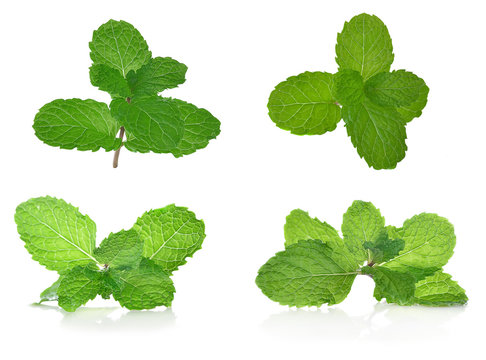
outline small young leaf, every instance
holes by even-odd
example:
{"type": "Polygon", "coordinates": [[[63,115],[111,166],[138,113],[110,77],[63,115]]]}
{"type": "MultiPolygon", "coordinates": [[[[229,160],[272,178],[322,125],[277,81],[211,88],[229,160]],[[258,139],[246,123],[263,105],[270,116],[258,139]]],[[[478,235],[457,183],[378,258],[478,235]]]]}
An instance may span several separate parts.
{"type": "Polygon", "coordinates": [[[335,86],[334,87],[335,97],[339,104],[344,105],[354,105],[359,104],[363,101],[364,97],[364,85],[363,80],[359,72],[354,70],[344,69],[333,75],[334,82],[335,86]]]}
{"type": "Polygon", "coordinates": [[[399,113],[395,109],[388,107],[382,107],[373,103],[366,98],[363,103],[359,105],[343,107],[343,116],[346,126],[347,132],[360,157],[364,157],[368,165],[376,169],[393,169],[404,158],[407,147],[405,143],[406,135],[405,127],[402,119],[399,113]]]}
{"type": "Polygon", "coordinates": [[[366,266],[362,268],[362,273],[371,275],[375,282],[374,297],[379,301],[384,298],[385,298],[388,303],[395,303],[399,305],[411,305],[414,303],[415,283],[415,278],[411,275],[407,273],[402,273],[381,267],[373,267],[366,266]]]}
{"type": "Polygon", "coordinates": [[[82,151],[87,150],[96,151],[103,147],[106,151],[114,150],[120,147],[122,141],[116,137],[119,127],[116,121],[111,115],[107,105],[93,100],[70,99],[66,100],[59,99],[51,102],[43,106],[35,116],[33,128],[37,137],[46,144],[53,146],[57,146],[64,149],[71,149],[76,148],[82,151]]]}
{"type": "Polygon", "coordinates": [[[419,89],[419,93],[418,97],[414,102],[409,105],[398,107],[397,110],[401,115],[404,122],[407,123],[417,117],[421,116],[423,110],[427,103],[428,93],[429,93],[429,89],[425,83],[422,79],[420,79],[422,84],[419,89]]]}
{"type": "Polygon", "coordinates": [[[302,307],[303,306],[320,306],[325,303],[330,305],[339,303],[345,299],[357,274],[356,268],[339,249],[334,249],[318,240],[305,240],[288,246],[285,251],[279,252],[260,268],[255,282],[265,295],[283,305],[302,307]]]}
{"type": "Polygon", "coordinates": [[[134,96],[151,96],[156,95],[166,89],[174,88],[185,82],[185,75],[187,70],[187,66],[169,57],[157,57],[152,59],[138,70],[135,72],[132,71],[127,74],[127,78],[131,91],[134,96]]]}
{"type": "Polygon", "coordinates": [[[113,290],[113,298],[118,301],[123,306],[131,310],[151,309],[158,306],[164,306],[169,307],[173,300],[175,289],[172,281],[166,272],[162,268],[150,260],[144,259],[138,268],[121,271],[114,271],[114,277],[119,284],[119,288],[113,290]]]}
{"type": "Polygon", "coordinates": [[[16,210],[15,216],[18,232],[32,258],[48,269],[60,272],[78,265],[85,265],[96,261],[93,255],[95,244],[96,224],[86,215],[82,215],[78,209],[62,200],[46,196],[48,197],[33,198],[19,205],[16,210]]]}
{"type": "Polygon", "coordinates": [[[373,241],[365,241],[363,245],[366,250],[369,250],[371,256],[370,260],[374,263],[379,263],[388,261],[398,255],[401,250],[403,250],[405,243],[402,239],[390,239],[385,228],[383,230],[373,243],[373,241]]]}
{"type": "Polygon", "coordinates": [[[153,261],[170,274],[180,266],[186,263],[186,258],[191,257],[196,251],[200,249],[205,236],[205,231],[204,221],[196,219],[195,214],[183,207],[177,207],[172,204],[164,208],[150,211],[141,216],[134,225],[133,229],[137,231],[144,242],[143,256],[153,261]]]}
{"type": "Polygon", "coordinates": [[[394,58],[392,42],[386,26],[378,17],[365,14],[361,14],[354,17],[344,25],[342,32],[338,34],[336,49],[336,61],[339,66],[339,70],[344,69],[349,69],[358,71],[365,80],[380,72],[385,72],[389,71],[394,58]]]}
{"type": "Polygon", "coordinates": [[[143,242],[140,238],[139,234],[134,230],[123,231],[123,230],[117,233],[112,233],[105,239],[101,243],[99,247],[94,250],[94,255],[98,262],[98,263],[107,265],[111,268],[130,268],[138,266],[142,258],[143,242]]]}
{"type": "Polygon", "coordinates": [[[148,62],[151,58],[151,53],[148,49],[148,46],[139,31],[130,24],[124,21],[109,20],[108,22],[100,26],[97,30],[93,32],[93,38],[89,45],[91,51],[90,56],[94,64],[103,64],[113,68],[119,70],[124,78],[127,74],[131,70],[135,71],[148,62]]]}
{"type": "Polygon", "coordinates": [[[63,278],[62,274],[53,284],[42,292],[41,291],[39,304],[45,301],[56,301],[58,300],[58,296],[57,291],[61,282],[63,278]]]}
{"type": "Polygon", "coordinates": [[[58,304],[65,310],[70,312],[74,311],[79,307],[85,304],[96,297],[99,291],[102,274],[98,271],[94,270],[92,266],[77,266],[64,275],[57,290],[58,296],[58,304]]]}
{"type": "Polygon", "coordinates": [[[268,103],[269,115],[273,122],[280,128],[286,130],[290,130],[292,134],[303,135],[315,135],[334,130],[341,118],[340,108],[337,104],[333,96],[333,78],[332,74],[320,72],[306,72],[299,75],[290,77],[285,81],[277,85],[271,94],[268,103]]]}
{"type": "Polygon", "coordinates": [[[463,288],[459,286],[457,282],[451,279],[451,275],[439,271],[434,274],[417,283],[415,293],[415,302],[422,305],[435,306],[449,306],[467,304],[468,299],[463,288]]]}
{"type": "Polygon", "coordinates": [[[90,68],[90,76],[91,84],[99,88],[100,90],[108,92],[112,97],[121,97],[125,98],[131,95],[130,89],[127,81],[118,70],[103,64],[93,64],[90,68]]]}

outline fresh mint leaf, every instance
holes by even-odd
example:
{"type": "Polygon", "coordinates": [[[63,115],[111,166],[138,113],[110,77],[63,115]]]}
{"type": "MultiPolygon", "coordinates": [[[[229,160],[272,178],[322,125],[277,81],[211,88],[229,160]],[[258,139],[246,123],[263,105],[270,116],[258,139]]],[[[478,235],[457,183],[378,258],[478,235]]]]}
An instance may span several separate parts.
{"type": "Polygon", "coordinates": [[[112,97],[121,97],[125,98],[131,96],[131,92],[127,81],[118,70],[103,64],[93,64],[90,68],[90,76],[91,84],[99,88],[100,90],[108,92],[112,97]]]}
{"type": "Polygon", "coordinates": [[[139,234],[134,230],[123,231],[123,230],[119,232],[111,234],[101,242],[100,246],[94,250],[94,255],[98,262],[112,268],[128,267],[129,268],[137,267],[142,259],[143,242],[140,238],[139,234]]]}
{"type": "Polygon", "coordinates": [[[292,134],[301,135],[315,135],[334,130],[341,118],[341,114],[340,109],[333,96],[333,78],[332,74],[320,72],[306,72],[299,75],[290,77],[285,81],[277,85],[271,94],[268,102],[269,116],[279,128],[286,130],[290,130],[292,134]]]}
{"type": "Polygon", "coordinates": [[[336,61],[340,69],[351,69],[359,72],[365,80],[380,72],[385,72],[389,71],[394,58],[392,42],[386,26],[378,17],[366,14],[360,14],[344,24],[342,32],[338,34],[336,49],[336,61]]]}
{"type": "Polygon", "coordinates": [[[127,74],[127,78],[131,91],[134,96],[151,96],[156,95],[166,89],[174,88],[185,82],[185,75],[187,70],[187,66],[169,57],[157,57],[152,59],[135,72],[132,71],[127,74]]]}
{"type": "Polygon", "coordinates": [[[417,117],[420,117],[425,106],[426,106],[428,97],[429,89],[425,83],[422,79],[420,79],[422,84],[419,89],[419,93],[418,97],[414,102],[409,105],[403,106],[398,107],[397,110],[400,114],[404,122],[407,123],[417,117]]]}
{"type": "Polygon", "coordinates": [[[325,303],[330,305],[339,303],[345,299],[357,274],[357,270],[339,250],[332,248],[318,240],[304,240],[288,246],[285,251],[279,252],[260,268],[255,282],[265,295],[283,305],[302,307],[303,306],[319,306],[325,303]]]}
{"type": "Polygon", "coordinates": [[[86,265],[96,261],[93,255],[95,244],[96,225],[88,216],[80,213],[78,209],[62,200],[47,196],[31,199],[19,205],[16,210],[15,220],[19,234],[32,258],[50,270],[63,271],[78,265],[86,265]]]}
{"type": "Polygon", "coordinates": [[[401,228],[385,225],[385,221],[378,209],[371,202],[355,201],[344,215],[342,228],[344,242],[331,226],[317,219],[310,218],[308,214],[301,210],[292,210],[284,227],[285,239],[285,251],[279,252],[261,267],[255,282],[265,295],[283,305],[296,306],[319,306],[325,303],[331,305],[343,301],[349,292],[356,275],[367,275],[373,278],[375,283],[374,297],[379,301],[385,298],[388,303],[403,305],[419,304],[437,306],[465,304],[468,300],[464,290],[440,269],[445,265],[452,254],[455,238],[452,225],[445,219],[433,214],[419,214],[405,221],[401,228]]]}
{"type": "Polygon", "coordinates": [[[136,222],[133,227],[140,235],[140,237],[144,242],[143,256],[151,260],[158,265],[165,271],[171,273],[176,270],[180,266],[186,263],[186,258],[191,257],[196,251],[200,249],[205,236],[205,226],[203,221],[197,219],[194,213],[183,207],[178,207],[172,204],[164,208],[150,211],[141,216],[136,222]]]}
{"type": "Polygon", "coordinates": [[[335,97],[338,102],[342,105],[352,105],[361,104],[364,99],[364,86],[363,79],[358,71],[346,69],[343,69],[334,75],[334,85],[335,97]]]}
{"type": "Polygon", "coordinates": [[[65,149],[71,149],[76,148],[82,151],[90,150],[96,151],[103,147],[106,151],[114,150],[120,147],[122,140],[115,138],[119,127],[116,121],[111,115],[107,105],[93,100],[70,99],[66,100],[59,99],[51,102],[43,106],[39,111],[35,117],[33,127],[38,138],[48,145],[55,146],[65,149]]]}
{"type": "Polygon", "coordinates": [[[77,266],[64,275],[57,290],[58,298],[58,303],[60,307],[69,312],[75,311],[79,307],[85,304],[90,300],[93,300],[98,294],[101,282],[101,273],[95,270],[90,266],[77,266]]]}

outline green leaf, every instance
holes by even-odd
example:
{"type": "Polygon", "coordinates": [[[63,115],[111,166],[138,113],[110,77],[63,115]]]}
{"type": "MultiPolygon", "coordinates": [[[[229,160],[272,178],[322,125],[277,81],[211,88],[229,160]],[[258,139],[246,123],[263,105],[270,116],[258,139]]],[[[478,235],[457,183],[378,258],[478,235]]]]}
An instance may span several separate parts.
{"type": "Polygon", "coordinates": [[[130,89],[127,81],[118,70],[103,64],[95,64],[90,67],[90,76],[91,84],[99,88],[100,90],[108,92],[111,96],[116,97],[123,97],[125,98],[131,95],[130,89]]]}
{"type": "Polygon", "coordinates": [[[96,224],[86,215],[82,215],[78,209],[62,200],[47,196],[31,199],[19,205],[16,210],[15,216],[18,232],[32,258],[50,270],[61,271],[72,268],[78,265],[85,265],[96,261],[93,255],[95,244],[96,224]]]}
{"type": "Polygon", "coordinates": [[[77,266],[64,275],[57,291],[58,295],[58,304],[65,310],[70,312],[74,311],[79,307],[85,304],[90,300],[94,299],[97,295],[100,287],[101,272],[95,270],[90,266],[80,267],[82,266],[77,266]]]}
{"type": "Polygon", "coordinates": [[[191,257],[196,251],[200,249],[205,236],[204,230],[205,230],[204,222],[197,219],[194,213],[183,207],[177,207],[173,204],[163,208],[150,211],[139,217],[133,227],[139,234],[144,243],[143,256],[153,261],[169,273],[173,272],[180,266],[186,263],[186,258],[191,257]]]}
{"type": "Polygon", "coordinates": [[[420,90],[424,83],[422,79],[410,72],[403,70],[398,70],[398,71],[378,73],[368,80],[365,85],[364,88],[365,93],[368,98],[375,103],[382,106],[391,106],[396,107],[409,105],[415,102],[418,98],[420,94],[420,90]]]}
{"type": "Polygon", "coordinates": [[[40,295],[40,299],[39,304],[45,301],[56,301],[58,300],[58,296],[57,291],[62,280],[63,276],[61,275],[52,285],[43,291],[40,295]]]}
{"type": "Polygon", "coordinates": [[[402,272],[409,272],[416,268],[420,269],[435,268],[440,268],[446,264],[448,260],[452,255],[455,244],[455,238],[453,226],[448,220],[435,214],[423,213],[405,221],[399,232],[401,238],[405,243],[404,249],[396,257],[381,265],[390,269],[402,272]]]}
{"type": "Polygon", "coordinates": [[[343,117],[346,124],[347,133],[351,140],[359,155],[364,158],[369,166],[378,169],[393,169],[404,158],[407,147],[405,143],[406,135],[405,127],[402,119],[399,113],[395,109],[388,107],[382,107],[373,103],[366,98],[363,103],[359,105],[343,107],[343,117]]]}
{"type": "Polygon", "coordinates": [[[423,110],[427,103],[428,93],[429,93],[429,89],[425,83],[422,79],[420,79],[422,84],[419,89],[419,93],[418,97],[414,102],[409,105],[399,107],[397,110],[401,115],[405,123],[406,123],[417,117],[421,116],[423,110]]]}
{"type": "Polygon", "coordinates": [[[288,246],[285,251],[280,252],[270,259],[260,269],[255,282],[265,295],[283,305],[302,307],[303,306],[319,306],[325,303],[330,305],[339,303],[344,300],[350,290],[357,273],[356,268],[339,249],[334,249],[318,240],[305,240],[288,246]]]}
{"type": "Polygon", "coordinates": [[[220,122],[208,111],[204,109],[196,107],[195,105],[176,99],[170,99],[166,98],[165,100],[178,107],[181,118],[184,124],[184,131],[182,139],[176,147],[170,150],[171,152],[176,158],[193,153],[199,149],[205,148],[208,144],[210,140],[216,138],[220,132],[220,122]]]}
{"type": "Polygon", "coordinates": [[[378,17],[365,14],[360,14],[344,24],[342,32],[338,34],[336,49],[336,61],[339,66],[339,70],[346,69],[355,70],[359,72],[365,80],[380,72],[385,72],[389,71],[394,58],[392,42],[386,26],[378,17]]]}
{"type": "Polygon", "coordinates": [[[125,77],[130,70],[136,71],[151,59],[151,53],[148,49],[148,45],[139,32],[130,24],[124,21],[109,20],[108,22],[100,26],[97,30],[93,32],[93,38],[89,45],[91,51],[90,56],[94,64],[103,64],[118,70],[125,77]]]}
{"type": "Polygon", "coordinates": [[[51,102],[43,106],[35,116],[33,128],[37,137],[45,143],[51,146],[57,146],[64,149],[71,149],[76,148],[83,151],[89,150],[96,151],[103,147],[106,151],[114,150],[120,147],[122,141],[116,137],[119,127],[116,121],[111,115],[107,105],[93,100],[69,99],[65,100],[59,99],[51,102]]]}
{"type": "Polygon", "coordinates": [[[126,76],[132,92],[135,96],[147,95],[149,96],[156,95],[160,92],[166,89],[174,88],[185,82],[185,75],[187,70],[187,66],[169,57],[157,57],[152,59],[138,70],[135,72],[129,72],[126,76]]]}
{"type": "Polygon", "coordinates": [[[395,303],[399,305],[411,305],[414,303],[415,283],[415,278],[411,275],[406,273],[402,273],[381,267],[370,267],[366,266],[362,268],[362,273],[371,275],[375,282],[374,297],[379,301],[384,298],[385,298],[388,303],[395,303]]]}
{"type": "Polygon", "coordinates": [[[364,243],[369,242],[374,243],[380,236],[384,230],[385,221],[380,212],[371,202],[358,201],[354,201],[343,216],[342,232],[344,238],[344,242],[349,250],[361,263],[368,259],[368,252],[364,247],[364,243]]]}
{"type": "Polygon", "coordinates": [[[289,77],[287,80],[278,84],[271,94],[268,103],[269,115],[273,122],[280,128],[286,130],[290,130],[292,134],[301,135],[311,135],[322,134],[329,131],[333,131],[336,127],[341,118],[341,111],[333,96],[333,78],[332,74],[320,72],[306,72],[295,76],[289,77]]]}
{"type": "Polygon", "coordinates": [[[105,239],[102,242],[98,248],[94,250],[94,255],[98,262],[98,263],[107,265],[111,268],[119,268],[124,267],[129,268],[138,266],[142,258],[143,243],[137,231],[131,230],[125,231],[123,230],[117,233],[112,233],[105,239]]]}
{"type": "Polygon", "coordinates": [[[131,310],[151,309],[158,306],[164,306],[169,307],[173,299],[175,290],[172,280],[162,268],[150,260],[144,259],[141,263],[139,268],[115,272],[115,276],[119,284],[119,288],[115,289],[113,293],[114,299],[118,301],[121,305],[131,310]]]}
{"type": "Polygon", "coordinates": [[[157,153],[166,153],[175,148],[181,140],[184,132],[184,123],[181,117],[178,107],[171,102],[157,96],[134,99],[129,103],[121,99],[116,99],[112,101],[110,106],[113,115],[125,129],[127,133],[127,140],[125,145],[128,150],[132,151],[145,153],[151,151],[157,153]]]}
{"type": "Polygon", "coordinates": [[[405,243],[402,239],[390,239],[385,228],[379,235],[374,242],[370,241],[365,241],[363,245],[366,250],[369,250],[371,256],[370,260],[375,263],[379,263],[388,261],[398,255],[401,250],[403,250],[405,243]]]}
{"type": "MultiPolygon", "coordinates": [[[[110,299],[111,295],[112,295],[114,290],[119,289],[119,286],[116,280],[113,278],[111,269],[109,269],[102,272],[101,271],[100,284],[99,282],[98,295],[99,295],[104,299],[110,299]]],[[[127,267],[122,267],[118,268],[115,268],[121,270],[126,269],[130,269],[127,267]]]]}
{"type": "Polygon", "coordinates": [[[363,80],[359,72],[354,70],[344,69],[333,75],[334,81],[335,86],[334,87],[335,97],[341,105],[354,105],[359,104],[363,101],[364,97],[364,85],[363,80]]]}
{"type": "Polygon", "coordinates": [[[432,306],[443,306],[462,305],[467,303],[468,299],[463,288],[459,286],[457,282],[451,279],[451,275],[439,271],[434,274],[417,283],[415,293],[415,300],[417,304],[432,306]]]}

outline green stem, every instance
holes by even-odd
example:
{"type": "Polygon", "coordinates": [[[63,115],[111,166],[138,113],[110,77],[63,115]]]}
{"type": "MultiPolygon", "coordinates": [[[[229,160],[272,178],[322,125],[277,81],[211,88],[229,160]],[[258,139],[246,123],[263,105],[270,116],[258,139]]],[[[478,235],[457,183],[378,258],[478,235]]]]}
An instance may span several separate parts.
{"type": "Polygon", "coordinates": [[[123,126],[120,128],[119,137],[122,141],[121,145],[120,146],[116,151],[114,155],[113,162],[113,168],[117,168],[118,167],[118,163],[120,151],[123,145],[123,139],[125,131],[124,127],[123,126]]]}

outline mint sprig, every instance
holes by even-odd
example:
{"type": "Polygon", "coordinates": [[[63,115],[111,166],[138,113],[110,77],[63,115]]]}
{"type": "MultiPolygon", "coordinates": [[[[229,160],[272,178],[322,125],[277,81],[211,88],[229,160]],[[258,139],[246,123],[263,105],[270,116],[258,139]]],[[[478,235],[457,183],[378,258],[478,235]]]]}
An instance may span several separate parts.
{"type": "Polygon", "coordinates": [[[99,295],[107,300],[111,296],[127,309],[149,309],[159,306],[171,306],[175,290],[170,275],[200,248],[205,237],[204,221],[196,219],[195,214],[185,208],[172,205],[159,209],[149,211],[140,217],[132,229],[111,234],[96,248],[96,225],[88,216],[80,213],[78,209],[62,200],[47,196],[28,200],[17,207],[15,218],[20,236],[32,258],[48,269],[59,272],[59,279],[40,294],[40,302],[57,300],[60,307],[67,311],[73,311],[99,295]]]}
{"type": "Polygon", "coordinates": [[[174,88],[185,82],[187,66],[169,57],[153,57],[140,32],[127,22],[110,20],[94,31],[92,40],[89,44],[91,58],[93,63],[89,70],[91,84],[110,94],[113,100],[110,105],[90,99],[84,100],[79,99],[55,100],[43,106],[35,116],[33,128],[37,137],[47,144],[65,149],[89,150],[96,151],[102,148],[108,151],[116,151],[112,165],[117,168],[120,149],[124,145],[129,151],[138,152],[172,153],[176,157],[187,155],[207,146],[210,140],[216,138],[220,131],[220,122],[206,110],[181,100],[157,96],[164,90],[174,88]]]}
{"type": "Polygon", "coordinates": [[[464,290],[442,269],[452,255],[456,240],[453,227],[446,219],[435,214],[423,213],[406,220],[401,228],[386,226],[380,211],[369,202],[355,201],[344,215],[342,227],[343,238],[328,224],[310,216],[302,210],[293,210],[288,217],[284,227],[285,241],[285,250],[278,253],[264,264],[259,271],[255,282],[265,295],[283,305],[302,307],[309,306],[333,305],[342,302],[350,292],[354,279],[359,275],[371,276],[375,282],[374,297],[379,301],[383,299],[387,302],[402,305],[418,304],[432,306],[464,305],[468,300],[464,290]]]}
{"type": "Polygon", "coordinates": [[[429,90],[424,81],[413,73],[404,70],[390,71],[394,56],[391,38],[385,25],[378,17],[365,14],[360,14],[344,24],[342,32],[338,34],[336,48],[336,61],[339,67],[338,72],[334,74],[323,72],[307,72],[291,77],[277,85],[270,95],[268,103],[269,116],[278,127],[297,135],[320,135],[334,130],[343,118],[349,136],[360,157],[364,158],[368,165],[376,169],[393,169],[404,158],[407,147],[405,141],[407,137],[405,126],[412,119],[420,116],[426,104],[429,90]]]}

